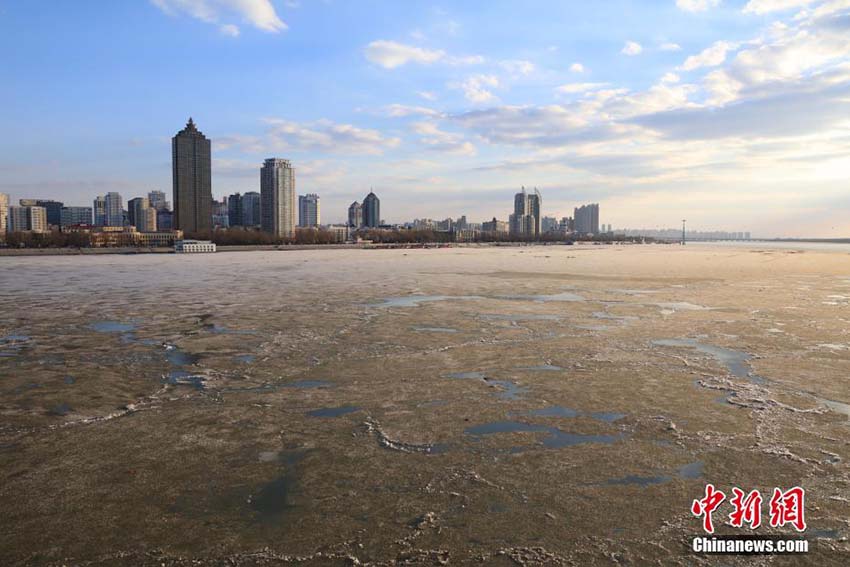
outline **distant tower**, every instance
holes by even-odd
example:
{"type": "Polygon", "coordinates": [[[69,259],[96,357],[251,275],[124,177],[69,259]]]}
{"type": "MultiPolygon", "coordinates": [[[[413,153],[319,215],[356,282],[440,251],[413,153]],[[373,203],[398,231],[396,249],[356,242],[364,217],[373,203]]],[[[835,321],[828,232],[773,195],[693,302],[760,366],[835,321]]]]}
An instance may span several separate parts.
{"type": "Polygon", "coordinates": [[[164,192],[155,190],[148,193],[149,205],[157,211],[167,210],[170,209],[170,204],[166,200],[166,196],[164,192]]]}
{"type": "Polygon", "coordinates": [[[348,211],[348,223],[349,227],[358,228],[363,227],[363,213],[361,204],[356,201],[349,206],[348,211]]]}
{"type": "Polygon", "coordinates": [[[105,197],[101,196],[97,196],[93,202],[93,206],[94,226],[106,226],[106,208],[105,197]]]}
{"type": "Polygon", "coordinates": [[[299,209],[299,227],[317,227],[320,223],[320,197],[316,194],[307,194],[298,197],[299,209]]]}
{"type": "Polygon", "coordinates": [[[104,225],[107,226],[119,227],[124,225],[124,220],[123,201],[121,195],[116,192],[110,192],[105,195],[104,200],[105,214],[104,225]]]}
{"type": "Polygon", "coordinates": [[[255,192],[246,192],[242,197],[242,225],[248,227],[252,227],[260,225],[261,213],[261,198],[259,193],[255,192]]]}
{"type": "Polygon", "coordinates": [[[261,169],[261,220],[262,230],[280,237],[294,237],[297,221],[295,175],[294,170],[288,160],[275,158],[265,159],[264,165],[261,169]]]}
{"type": "Polygon", "coordinates": [[[228,223],[230,227],[239,226],[243,225],[244,214],[243,209],[243,201],[241,193],[236,193],[227,197],[227,207],[229,223],[228,223]]]}
{"type": "Polygon", "coordinates": [[[517,236],[529,236],[536,237],[540,235],[541,231],[541,216],[542,198],[536,187],[533,194],[529,194],[523,186],[521,192],[515,195],[514,212],[509,218],[510,229],[510,233],[517,236]]]}
{"type": "Polygon", "coordinates": [[[173,174],[174,228],[190,233],[197,232],[209,232],[211,228],[211,203],[212,199],[211,182],[211,142],[196,127],[191,117],[185,128],[172,138],[172,162],[173,174]]]}
{"type": "Polygon", "coordinates": [[[371,228],[379,227],[381,223],[380,208],[380,199],[371,191],[364,199],[362,207],[363,217],[363,226],[371,228]]]}
{"type": "Polygon", "coordinates": [[[3,238],[3,235],[7,232],[8,228],[8,220],[9,198],[8,194],[0,193],[0,238],[3,238]]]}

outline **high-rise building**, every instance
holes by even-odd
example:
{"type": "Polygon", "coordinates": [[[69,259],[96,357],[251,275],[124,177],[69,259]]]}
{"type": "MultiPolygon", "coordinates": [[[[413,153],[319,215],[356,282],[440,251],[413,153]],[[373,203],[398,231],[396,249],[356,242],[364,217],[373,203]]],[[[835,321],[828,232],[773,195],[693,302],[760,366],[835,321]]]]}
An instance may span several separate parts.
{"type": "Polygon", "coordinates": [[[48,227],[46,211],[45,207],[31,206],[10,206],[8,213],[8,232],[23,232],[27,231],[38,232],[48,232],[48,227]]]}
{"type": "Polygon", "coordinates": [[[259,193],[255,192],[246,192],[242,197],[241,210],[242,208],[242,220],[240,224],[247,227],[254,227],[260,225],[261,219],[261,198],[259,193]]]}
{"type": "Polygon", "coordinates": [[[128,204],[128,224],[136,227],[137,231],[142,232],[156,232],[157,228],[157,210],[150,206],[150,202],[148,197],[140,197],[129,200],[128,204]]]}
{"type": "Polygon", "coordinates": [[[93,218],[95,226],[106,226],[106,204],[104,196],[97,196],[93,202],[93,218]]]}
{"type": "Polygon", "coordinates": [[[298,196],[299,220],[299,227],[317,227],[320,223],[320,198],[316,193],[298,196]]]}
{"type": "Polygon", "coordinates": [[[482,232],[497,234],[508,234],[508,223],[498,220],[494,217],[491,221],[486,221],[482,224],[481,228],[482,232]]]}
{"type": "Polygon", "coordinates": [[[349,206],[348,211],[348,226],[355,228],[359,228],[363,226],[363,213],[361,204],[356,201],[349,206]]]}
{"type": "Polygon", "coordinates": [[[363,221],[363,226],[371,228],[375,228],[381,226],[380,205],[380,199],[371,191],[364,199],[362,207],[363,221]]]}
{"type": "Polygon", "coordinates": [[[58,201],[41,199],[37,199],[35,200],[21,200],[27,203],[21,202],[22,206],[36,206],[45,208],[46,212],[48,225],[60,226],[61,220],[61,210],[64,204],[58,201]]]}
{"type": "Polygon", "coordinates": [[[240,193],[236,193],[227,197],[229,226],[241,226],[243,223],[243,209],[242,196],[240,193]]]}
{"type": "Polygon", "coordinates": [[[294,236],[297,220],[295,180],[295,173],[289,160],[274,158],[265,159],[264,165],[261,169],[261,220],[262,230],[280,237],[289,237],[294,236]]]}
{"type": "Polygon", "coordinates": [[[156,211],[157,225],[157,229],[160,231],[167,231],[173,229],[173,211],[166,209],[156,211]]]}
{"type": "Polygon", "coordinates": [[[228,197],[222,197],[222,201],[211,200],[210,206],[211,216],[211,223],[213,228],[229,228],[228,197]]]}
{"type": "Polygon", "coordinates": [[[170,203],[166,199],[166,194],[162,191],[155,190],[148,193],[149,205],[157,211],[170,210],[170,203]]]}
{"type": "Polygon", "coordinates": [[[173,193],[174,209],[174,227],[187,233],[208,232],[211,228],[211,212],[210,208],[212,199],[211,180],[211,142],[196,127],[191,117],[186,126],[173,137],[172,142],[173,193]]]}
{"type": "Polygon", "coordinates": [[[542,198],[538,190],[535,188],[533,193],[528,193],[523,186],[521,192],[515,195],[514,213],[509,217],[510,233],[515,236],[536,237],[540,235],[541,231],[541,214],[542,198]]]}
{"type": "Polygon", "coordinates": [[[63,207],[61,211],[61,220],[60,225],[63,227],[78,225],[91,225],[93,221],[93,211],[91,207],[83,207],[72,206],[68,207],[63,207]]]}
{"type": "Polygon", "coordinates": [[[6,194],[0,192],[0,237],[7,232],[8,222],[9,196],[6,194]]]}
{"type": "Polygon", "coordinates": [[[116,192],[109,192],[104,196],[105,218],[104,226],[124,226],[125,222],[122,196],[116,192]]]}
{"type": "Polygon", "coordinates": [[[128,221],[129,225],[134,226],[139,230],[139,223],[141,221],[139,213],[150,206],[148,198],[144,197],[136,197],[128,201],[128,221]]]}
{"type": "Polygon", "coordinates": [[[543,217],[541,223],[541,230],[543,233],[552,232],[559,232],[559,222],[557,218],[553,217],[543,217]]]}
{"type": "Polygon", "coordinates": [[[599,204],[588,204],[574,209],[574,231],[581,234],[599,234],[599,204]]]}

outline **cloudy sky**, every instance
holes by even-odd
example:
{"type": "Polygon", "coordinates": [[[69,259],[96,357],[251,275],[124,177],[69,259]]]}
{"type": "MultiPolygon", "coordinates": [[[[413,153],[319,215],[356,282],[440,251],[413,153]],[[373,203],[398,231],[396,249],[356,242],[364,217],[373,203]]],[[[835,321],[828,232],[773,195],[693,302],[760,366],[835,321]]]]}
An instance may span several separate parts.
{"type": "Polygon", "coordinates": [[[418,217],[508,218],[513,194],[523,185],[541,189],[545,214],[560,217],[586,201],[601,203],[601,221],[619,227],[676,227],[684,217],[697,229],[749,230],[760,236],[850,236],[850,0],[664,0],[432,2],[380,0],[0,0],[0,190],[13,197],[57,198],[69,204],[89,204],[95,195],[116,189],[127,199],[154,189],[171,190],[170,138],[191,116],[213,143],[213,195],[258,190],[260,163],[268,156],[293,160],[299,193],[320,193],[325,223],[344,219],[346,205],[375,188],[386,221],[399,222],[418,217]]]}

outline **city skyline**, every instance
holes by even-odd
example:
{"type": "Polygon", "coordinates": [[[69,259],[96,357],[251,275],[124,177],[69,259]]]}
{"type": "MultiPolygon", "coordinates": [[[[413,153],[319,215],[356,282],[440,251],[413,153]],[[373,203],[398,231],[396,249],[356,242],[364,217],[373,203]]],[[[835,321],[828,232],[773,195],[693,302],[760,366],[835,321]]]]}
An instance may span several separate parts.
{"type": "Polygon", "coordinates": [[[94,196],[116,191],[127,197],[170,188],[167,133],[192,114],[215,144],[212,160],[213,195],[257,190],[256,167],[268,155],[283,155],[297,164],[303,192],[321,194],[328,223],[344,222],[347,206],[373,186],[389,213],[387,222],[457,213],[480,219],[506,216],[501,197],[522,185],[539,186],[546,194],[547,214],[568,215],[575,203],[606,202],[606,217],[616,226],[674,226],[683,217],[696,229],[749,230],[760,236],[850,236],[850,205],[845,196],[850,160],[841,146],[847,135],[847,94],[850,89],[847,5],[823,0],[796,0],[611,2],[597,7],[543,1],[530,11],[497,1],[485,15],[469,7],[413,2],[404,5],[267,1],[155,0],[83,7],[63,3],[41,11],[37,3],[4,4],[0,16],[1,41],[9,60],[0,102],[17,111],[6,120],[0,189],[14,201],[31,195],[86,206],[94,196]],[[22,32],[38,26],[50,42],[22,32]],[[184,54],[179,63],[164,63],[176,50],[184,54]],[[75,87],[70,93],[62,88],[73,76],[75,87]]]}

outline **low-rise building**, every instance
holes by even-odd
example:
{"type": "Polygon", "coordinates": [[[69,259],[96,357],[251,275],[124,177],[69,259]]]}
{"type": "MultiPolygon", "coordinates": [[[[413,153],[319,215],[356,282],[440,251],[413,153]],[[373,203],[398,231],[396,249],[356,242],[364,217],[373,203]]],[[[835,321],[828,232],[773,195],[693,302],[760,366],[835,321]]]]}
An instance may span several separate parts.
{"type": "Polygon", "coordinates": [[[346,225],[330,225],[325,228],[334,236],[334,241],[339,243],[346,242],[350,239],[351,228],[346,225]]]}
{"type": "Polygon", "coordinates": [[[174,244],[174,250],[178,253],[207,253],[216,252],[216,244],[210,241],[192,240],[185,240],[181,239],[176,241],[174,244]]]}

